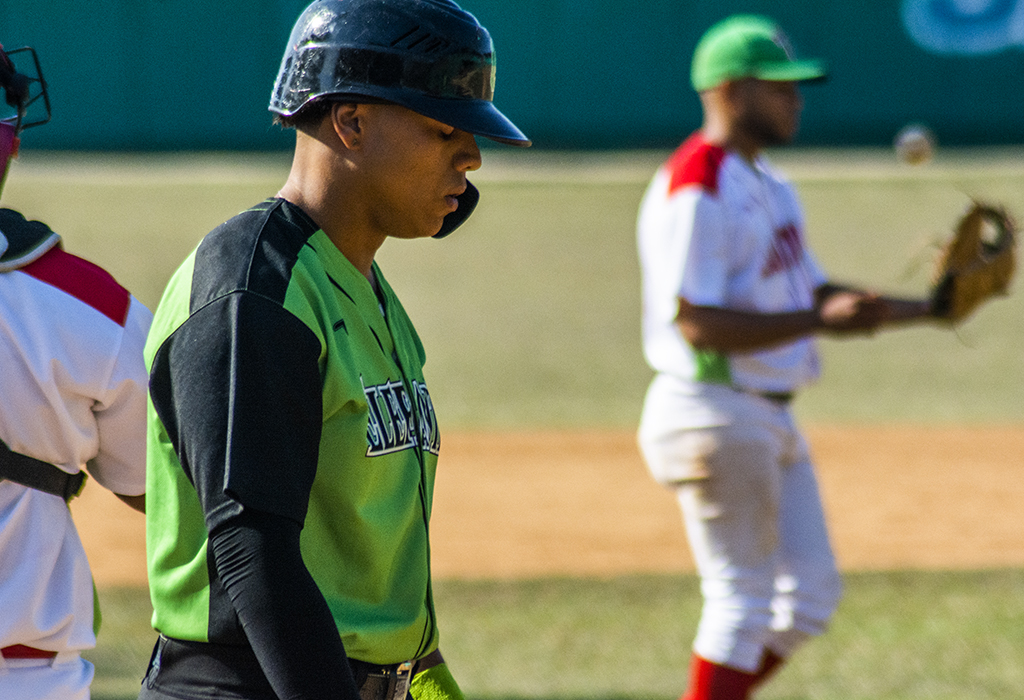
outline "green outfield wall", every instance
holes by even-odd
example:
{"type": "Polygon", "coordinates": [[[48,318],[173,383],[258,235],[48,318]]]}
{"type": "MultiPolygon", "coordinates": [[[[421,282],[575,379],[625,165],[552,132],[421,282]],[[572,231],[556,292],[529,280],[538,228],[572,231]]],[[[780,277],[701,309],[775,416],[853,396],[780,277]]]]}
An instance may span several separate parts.
{"type": "MultiPolygon", "coordinates": [[[[759,12],[780,20],[798,54],[826,59],[832,70],[828,83],[807,87],[801,143],[817,145],[883,144],[908,122],[928,123],[943,143],[967,145],[1024,143],[1024,0],[720,0],[713,2],[677,0],[466,0],[461,4],[490,29],[498,51],[496,102],[542,148],[669,147],[699,123],[698,103],[687,82],[689,58],[697,38],[712,23],[733,12],[759,12]]],[[[159,150],[180,149],[283,149],[292,138],[272,125],[265,107],[289,30],[306,0],[75,0],[3,0],[0,4],[0,40],[8,49],[30,44],[38,50],[51,90],[54,113],[51,125],[25,134],[25,146],[30,148],[159,150]]]]}

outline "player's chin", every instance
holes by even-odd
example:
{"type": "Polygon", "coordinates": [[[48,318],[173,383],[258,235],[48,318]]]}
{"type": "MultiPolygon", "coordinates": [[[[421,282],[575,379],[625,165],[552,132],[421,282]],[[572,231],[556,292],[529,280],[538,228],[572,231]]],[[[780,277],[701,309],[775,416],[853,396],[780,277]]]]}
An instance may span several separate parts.
{"type": "Polygon", "coordinates": [[[425,218],[402,228],[391,233],[391,237],[409,240],[432,237],[440,231],[443,225],[444,220],[444,216],[442,216],[425,218]]]}
{"type": "Polygon", "coordinates": [[[417,232],[407,237],[416,238],[423,238],[435,236],[441,229],[447,216],[458,210],[460,204],[458,198],[452,194],[441,198],[439,202],[433,204],[429,207],[425,207],[421,212],[421,217],[417,224],[417,232]]]}

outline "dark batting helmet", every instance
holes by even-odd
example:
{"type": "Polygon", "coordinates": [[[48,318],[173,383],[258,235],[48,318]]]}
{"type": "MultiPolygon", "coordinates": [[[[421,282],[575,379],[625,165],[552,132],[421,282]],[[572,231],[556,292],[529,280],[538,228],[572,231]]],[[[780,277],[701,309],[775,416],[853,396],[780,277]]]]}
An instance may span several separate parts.
{"type": "Polygon", "coordinates": [[[491,37],[475,18],[450,0],[318,0],[307,7],[292,30],[268,109],[286,118],[295,115],[304,105],[322,98],[364,97],[396,103],[428,117],[467,132],[511,145],[530,146],[530,140],[493,105],[495,58],[491,37]]]}

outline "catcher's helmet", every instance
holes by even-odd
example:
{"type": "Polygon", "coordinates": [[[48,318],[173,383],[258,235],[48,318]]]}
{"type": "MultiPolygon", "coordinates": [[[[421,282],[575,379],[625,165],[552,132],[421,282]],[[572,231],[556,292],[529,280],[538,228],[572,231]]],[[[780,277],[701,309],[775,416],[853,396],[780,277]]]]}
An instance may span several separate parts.
{"type": "Polygon", "coordinates": [[[359,96],[396,103],[423,115],[475,135],[517,146],[531,146],[529,139],[493,105],[495,59],[491,37],[475,18],[450,0],[318,0],[307,7],[293,28],[272,94],[269,110],[283,116],[294,116],[306,103],[326,97],[359,96]]]}
{"type": "Polygon", "coordinates": [[[2,189],[10,158],[17,155],[19,144],[19,135],[23,129],[43,124],[49,121],[51,116],[49,98],[47,88],[36,53],[32,48],[26,47],[6,52],[0,45],[0,87],[3,91],[4,101],[7,107],[7,113],[0,117],[0,192],[2,189]],[[34,74],[28,75],[18,71],[10,56],[27,51],[32,60],[34,74]]]}

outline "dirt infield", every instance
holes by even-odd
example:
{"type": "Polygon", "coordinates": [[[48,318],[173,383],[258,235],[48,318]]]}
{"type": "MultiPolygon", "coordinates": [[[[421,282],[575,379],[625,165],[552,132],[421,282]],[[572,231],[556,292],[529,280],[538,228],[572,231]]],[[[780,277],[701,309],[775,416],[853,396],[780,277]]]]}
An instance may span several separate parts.
{"type": "MultiPolygon", "coordinates": [[[[595,576],[647,572],[680,572],[693,570],[674,497],[651,481],[637,453],[633,432],[447,433],[445,434],[432,518],[433,566],[437,578],[500,578],[569,575],[595,576]]],[[[807,430],[819,467],[820,481],[840,565],[846,571],[915,568],[965,569],[1024,565],[1024,538],[1020,525],[1024,500],[1024,428],[834,428],[817,426],[807,430]]],[[[92,483],[72,507],[99,586],[144,584],[144,518],[92,483]]]]}

